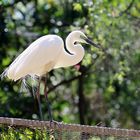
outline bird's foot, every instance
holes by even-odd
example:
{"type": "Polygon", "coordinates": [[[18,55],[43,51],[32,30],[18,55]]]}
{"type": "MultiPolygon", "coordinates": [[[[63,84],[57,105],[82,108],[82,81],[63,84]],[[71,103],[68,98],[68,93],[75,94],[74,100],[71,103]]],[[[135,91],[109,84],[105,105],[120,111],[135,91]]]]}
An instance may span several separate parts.
{"type": "Polygon", "coordinates": [[[61,128],[61,126],[62,122],[54,121],[56,120],[51,120],[50,123],[50,128],[61,128]]]}
{"type": "Polygon", "coordinates": [[[61,130],[61,126],[62,122],[59,122],[52,120],[50,122],[50,140],[55,140],[55,130],[58,129],[56,130],[61,131],[60,128],[61,130]]]}
{"type": "Polygon", "coordinates": [[[97,126],[102,126],[103,124],[104,123],[100,122],[95,125],[97,126]]]}

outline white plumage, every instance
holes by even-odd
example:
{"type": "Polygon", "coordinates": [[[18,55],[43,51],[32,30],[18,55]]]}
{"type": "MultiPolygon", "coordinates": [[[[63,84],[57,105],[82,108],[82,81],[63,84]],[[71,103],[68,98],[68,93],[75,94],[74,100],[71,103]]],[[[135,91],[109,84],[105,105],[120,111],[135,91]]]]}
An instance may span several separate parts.
{"type": "Polygon", "coordinates": [[[33,75],[41,76],[46,73],[53,69],[61,67],[66,67],[74,65],[78,63],[83,59],[84,55],[84,50],[80,43],[89,43],[96,46],[97,48],[96,44],[92,43],[86,36],[83,32],[79,31],[74,31],[70,33],[66,39],[66,45],[67,49],[70,53],[67,52],[64,47],[64,44],[63,39],[56,35],[46,35],[42,37],[41,37],[35,41],[16,58],[10,65],[6,70],[4,73],[8,78],[13,80],[15,81],[28,75],[35,76],[33,75]],[[74,43],[77,42],[76,44],[74,43]]]}

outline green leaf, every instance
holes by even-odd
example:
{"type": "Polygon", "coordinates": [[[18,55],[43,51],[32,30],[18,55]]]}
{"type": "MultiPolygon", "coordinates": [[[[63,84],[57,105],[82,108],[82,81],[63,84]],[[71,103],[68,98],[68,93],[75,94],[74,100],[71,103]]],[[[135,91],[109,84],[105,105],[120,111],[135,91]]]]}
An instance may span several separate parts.
{"type": "Polygon", "coordinates": [[[73,9],[78,12],[82,12],[82,5],[79,3],[74,3],[73,5],[73,9]]]}

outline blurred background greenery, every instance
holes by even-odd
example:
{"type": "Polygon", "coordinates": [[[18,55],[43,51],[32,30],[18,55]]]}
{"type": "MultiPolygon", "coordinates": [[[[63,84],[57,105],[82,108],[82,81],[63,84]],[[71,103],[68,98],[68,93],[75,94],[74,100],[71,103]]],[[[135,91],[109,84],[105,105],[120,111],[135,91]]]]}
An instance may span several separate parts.
{"type": "MultiPolygon", "coordinates": [[[[104,51],[98,50],[88,45],[85,45],[86,54],[83,61],[76,66],[70,67],[66,69],[58,69],[50,73],[48,81],[49,99],[52,106],[54,120],[61,121],[68,123],[78,123],[82,124],[95,125],[101,122],[103,126],[130,128],[140,129],[140,0],[58,0],[0,0],[0,74],[13,61],[15,57],[19,55],[29,44],[40,36],[47,34],[56,34],[65,39],[69,32],[78,29],[84,31],[87,35],[91,37],[93,41],[102,45],[104,51]],[[76,68],[80,66],[79,70],[76,68]]],[[[30,93],[26,92],[20,92],[21,84],[20,82],[13,82],[7,79],[5,79],[0,81],[0,116],[25,118],[34,119],[39,119],[38,108],[36,102],[30,93]]],[[[41,95],[41,99],[44,119],[48,121],[47,107],[43,95],[41,95]]]]}

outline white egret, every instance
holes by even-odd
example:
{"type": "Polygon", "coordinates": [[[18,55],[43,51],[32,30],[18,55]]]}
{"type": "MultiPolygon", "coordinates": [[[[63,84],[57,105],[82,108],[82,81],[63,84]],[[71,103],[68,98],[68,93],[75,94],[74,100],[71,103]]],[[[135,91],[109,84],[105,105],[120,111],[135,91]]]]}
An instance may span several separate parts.
{"type": "MultiPolygon", "coordinates": [[[[80,43],[85,43],[90,44],[96,47],[98,47],[98,45],[94,43],[90,40],[88,38],[83,32],[76,30],[77,31],[73,31],[67,36],[65,44],[67,49],[70,53],[67,52],[64,47],[64,44],[63,39],[56,35],[46,35],[42,37],[41,37],[35,41],[16,58],[5,71],[4,70],[3,76],[7,76],[8,78],[13,80],[16,81],[24,78],[28,75],[32,76],[36,76],[40,77],[44,75],[53,69],[64,67],[72,66],[78,63],[83,59],[84,55],[85,54],[84,49],[80,43]]],[[[44,93],[46,98],[47,100],[47,96],[46,87],[44,93]]],[[[39,94],[39,89],[38,92],[38,100],[40,103],[39,94]]]]}

